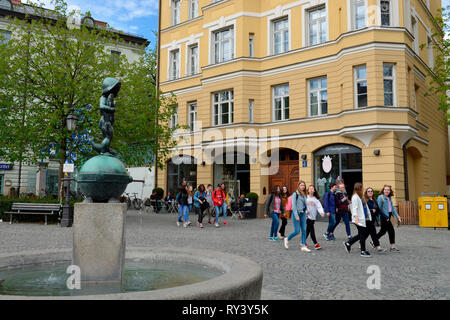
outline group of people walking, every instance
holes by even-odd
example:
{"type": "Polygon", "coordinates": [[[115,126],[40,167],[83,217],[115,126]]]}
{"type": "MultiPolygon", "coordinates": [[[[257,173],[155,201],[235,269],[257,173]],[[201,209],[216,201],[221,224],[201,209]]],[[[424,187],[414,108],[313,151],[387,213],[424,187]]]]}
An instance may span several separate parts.
{"type": "Polygon", "coordinates": [[[191,187],[184,180],[175,199],[178,205],[178,209],[179,213],[177,221],[177,226],[181,226],[182,223],[185,228],[193,224],[191,223],[189,216],[193,207],[198,218],[197,226],[204,229],[203,221],[204,217],[208,214],[208,224],[214,223],[215,227],[220,227],[219,222],[219,217],[223,215],[223,224],[228,226],[227,217],[227,210],[230,206],[231,198],[224,183],[218,184],[216,189],[210,184],[206,187],[201,183],[194,192],[192,185],[191,187]],[[214,222],[210,221],[213,216],[214,218],[214,222]]]}
{"type": "Polygon", "coordinates": [[[327,216],[329,220],[327,230],[323,235],[326,241],[335,241],[334,231],[342,220],[345,225],[347,239],[343,243],[346,250],[349,254],[354,243],[359,242],[361,257],[371,257],[370,253],[366,249],[366,241],[369,236],[371,237],[370,245],[379,253],[388,251],[381,247],[379,239],[388,232],[390,244],[390,252],[400,252],[395,244],[395,232],[391,220],[394,215],[400,223],[402,221],[392,202],[393,191],[391,186],[385,185],[380,195],[375,200],[374,189],[369,187],[365,191],[362,183],[355,183],[353,194],[350,200],[343,182],[330,184],[330,189],[324,196],[322,203],[315,187],[311,184],[307,189],[305,181],[299,181],[296,191],[290,195],[287,187],[273,186],[270,196],[266,200],[264,208],[266,217],[270,216],[272,221],[269,240],[275,242],[284,241],[284,246],[287,250],[292,239],[301,233],[301,252],[311,252],[306,241],[310,236],[316,250],[321,250],[322,246],[318,243],[315,232],[315,223],[318,213],[322,218],[327,216]],[[286,237],[285,232],[288,219],[292,220],[294,231],[286,237]],[[357,236],[352,236],[350,222],[355,225],[358,232],[357,236]],[[377,234],[376,226],[377,220],[382,225],[377,234]],[[279,227],[281,218],[281,229],[279,227]]]}

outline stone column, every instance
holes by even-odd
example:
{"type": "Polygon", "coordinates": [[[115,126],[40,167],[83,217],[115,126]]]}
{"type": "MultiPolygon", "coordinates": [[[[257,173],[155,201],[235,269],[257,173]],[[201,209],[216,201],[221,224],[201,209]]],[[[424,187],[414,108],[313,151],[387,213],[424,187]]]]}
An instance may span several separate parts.
{"type": "Polygon", "coordinates": [[[117,283],[122,281],[124,271],[125,249],[125,223],[127,208],[126,204],[116,203],[76,203],[74,211],[73,236],[73,264],[80,267],[81,275],[81,281],[89,283],[104,282],[117,283]]]}
{"type": "Polygon", "coordinates": [[[36,195],[38,195],[38,197],[41,193],[42,191],[45,195],[46,185],[46,180],[47,168],[47,164],[45,163],[39,163],[39,166],[38,171],[36,175],[36,195]]]}

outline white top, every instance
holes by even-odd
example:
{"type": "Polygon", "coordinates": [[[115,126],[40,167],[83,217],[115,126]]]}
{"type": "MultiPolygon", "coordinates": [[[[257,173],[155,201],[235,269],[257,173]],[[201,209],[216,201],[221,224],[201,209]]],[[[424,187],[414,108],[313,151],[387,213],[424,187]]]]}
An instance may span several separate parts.
{"type": "MultiPolygon", "coordinates": [[[[364,214],[364,210],[363,203],[359,196],[355,193],[352,197],[351,202],[352,200],[351,206],[352,222],[356,224],[355,222],[355,218],[357,215],[358,219],[358,225],[366,228],[366,219],[364,214]]],[[[367,220],[371,220],[371,216],[369,208],[366,203],[368,219],[367,220]]]]}
{"type": "Polygon", "coordinates": [[[311,220],[316,220],[316,217],[318,212],[322,215],[324,214],[324,210],[320,201],[315,197],[314,196],[312,197],[308,195],[307,198],[307,218],[311,220]]]}

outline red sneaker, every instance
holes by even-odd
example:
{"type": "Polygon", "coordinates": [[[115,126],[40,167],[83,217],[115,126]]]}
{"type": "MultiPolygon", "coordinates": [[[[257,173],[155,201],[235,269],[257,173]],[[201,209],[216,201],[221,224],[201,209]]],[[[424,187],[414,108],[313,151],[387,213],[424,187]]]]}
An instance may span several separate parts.
{"type": "Polygon", "coordinates": [[[224,225],[228,225],[227,221],[224,221],[223,223],[224,225]]]}
{"type": "Polygon", "coordinates": [[[322,249],[322,248],[318,242],[316,245],[315,243],[315,249],[318,250],[322,249]]]}

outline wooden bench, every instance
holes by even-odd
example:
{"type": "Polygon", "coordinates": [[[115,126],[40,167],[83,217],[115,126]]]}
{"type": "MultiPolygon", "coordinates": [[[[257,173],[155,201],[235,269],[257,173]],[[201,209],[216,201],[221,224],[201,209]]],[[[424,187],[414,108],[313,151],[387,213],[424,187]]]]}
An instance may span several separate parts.
{"type": "Polygon", "coordinates": [[[45,215],[45,225],[47,225],[47,216],[50,215],[57,214],[61,211],[61,207],[59,203],[54,204],[44,203],[13,203],[12,207],[10,212],[5,212],[6,214],[10,214],[10,224],[12,224],[12,214],[23,215],[45,215]]]}

